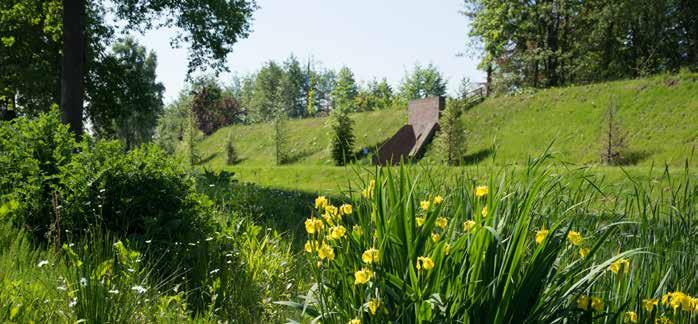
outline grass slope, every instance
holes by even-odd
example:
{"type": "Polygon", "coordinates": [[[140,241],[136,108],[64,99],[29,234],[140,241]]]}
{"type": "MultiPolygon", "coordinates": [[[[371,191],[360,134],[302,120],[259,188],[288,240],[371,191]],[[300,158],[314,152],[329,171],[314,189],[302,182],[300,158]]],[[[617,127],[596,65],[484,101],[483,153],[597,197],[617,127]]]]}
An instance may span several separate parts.
{"type": "MultiPolygon", "coordinates": [[[[637,161],[632,170],[642,175],[647,166],[667,163],[677,169],[692,155],[692,151],[698,143],[698,73],[683,73],[676,75],[661,75],[648,78],[543,90],[516,95],[490,98],[466,112],[462,116],[468,133],[467,140],[468,152],[464,160],[471,164],[490,164],[477,161],[492,161],[492,155],[496,155],[495,165],[522,164],[531,156],[537,156],[554,140],[553,150],[562,160],[581,165],[596,164],[599,158],[604,114],[612,99],[616,103],[621,126],[628,134],[628,149],[637,161]],[[496,153],[489,149],[496,143],[496,153]]],[[[268,186],[311,191],[334,191],[341,187],[346,187],[348,176],[354,173],[356,169],[333,167],[327,149],[329,143],[326,117],[288,121],[289,142],[294,160],[290,165],[274,167],[273,146],[270,124],[232,126],[220,130],[204,140],[199,146],[206,165],[215,168],[226,168],[237,173],[240,179],[268,186]],[[226,167],[224,146],[227,135],[232,134],[235,147],[241,160],[237,165],[226,167]]],[[[356,147],[373,146],[392,136],[406,121],[406,111],[379,111],[351,115],[355,122],[356,147]]],[[[612,178],[623,179],[621,170],[615,167],[594,168],[612,178]]],[[[427,164],[436,157],[437,152],[430,150],[421,164],[427,164]]],[[[689,161],[692,166],[698,165],[698,159],[694,157],[689,161]]]]}
{"type": "MultiPolygon", "coordinates": [[[[274,144],[272,138],[272,127],[270,123],[251,125],[237,125],[221,129],[202,141],[199,149],[206,164],[215,168],[225,166],[225,142],[228,135],[232,135],[235,148],[239,156],[239,166],[274,166],[274,144]]],[[[292,120],[288,121],[288,142],[292,164],[305,165],[333,165],[328,151],[329,141],[327,122],[327,117],[292,120]]],[[[351,116],[354,121],[354,133],[356,137],[356,148],[368,147],[376,145],[389,137],[406,123],[406,111],[377,111],[376,112],[356,113],[351,116]]]]}
{"type": "MultiPolygon", "coordinates": [[[[555,140],[554,150],[560,153],[566,161],[583,164],[598,162],[604,123],[604,115],[611,102],[616,102],[621,127],[628,133],[628,152],[635,157],[638,165],[649,165],[653,162],[661,164],[682,165],[698,142],[698,74],[683,73],[678,75],[663,75],[650,78],[544,90],[515,96],[499,97],[487,100],[464,114],[463,118],[468,132],[468,146],[471,155],[486,155],[486,149],[496,143],[497,160],[504,163],[522,163],[533,152],[539,152],[555,140]]],[[[692,164],[696,165],[697,160],[693,159],[692,164]]]]}

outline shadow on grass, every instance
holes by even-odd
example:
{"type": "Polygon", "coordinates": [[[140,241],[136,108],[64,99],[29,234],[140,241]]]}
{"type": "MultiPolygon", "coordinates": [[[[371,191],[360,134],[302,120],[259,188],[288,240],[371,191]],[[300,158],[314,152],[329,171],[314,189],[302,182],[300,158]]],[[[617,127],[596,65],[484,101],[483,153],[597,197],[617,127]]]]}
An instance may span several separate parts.
{"type": "Polygon", "coordinates": [[[290,164],[295,163],[313,154],[314,152],[307,150],[303,150],[305,151],[292,152],[284,159],[283,164],[290,164]]]}
{"type": "MultiPolygon", "coordinates": [[[[227,218],[228,223],[240,217],[249,217],[261,226],[292,236],[294,250],[302,251],[306,238],[304,222],[312,213],[316,194],[303,191],[269,188],[250,183],[240,183],[234,179],[231,172],[203,172],[197,180],[197,191],[206,195],[214,201],[218,208],[227,218]]],[[[335,206],[343,203],[339,198],[329,197],[335,206]]]]}
{"type": "Polygon", "coordinates": [[[630,151],[626,151],[623,155],[623,159],[615,165],[625,166],[629,166],[636,165],[651,156],[650,152],[642,150],[632,150],[630,151]]]}
{"type": "Polygon", "coordinates": [[[215,158],[221,153],[219,152],[215,152],[207,157],[199,160],[196,164],[197,165],[204,165],[206,164],[215,158]]]}
{"type": "Polygon", "coordinates": [[[487,148],[468,154],[467,154],[461,158],[459,165],[473,165],[478,163],[486,159],[491,156],[494,152],[491,148],[487,148]]]}

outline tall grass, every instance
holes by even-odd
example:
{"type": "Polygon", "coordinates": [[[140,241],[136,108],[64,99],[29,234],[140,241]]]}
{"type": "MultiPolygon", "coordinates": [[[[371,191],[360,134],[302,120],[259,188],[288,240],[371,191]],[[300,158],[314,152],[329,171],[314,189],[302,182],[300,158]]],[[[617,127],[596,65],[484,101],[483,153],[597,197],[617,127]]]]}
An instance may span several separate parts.
{"type": "Polygon", "coordinates": [[[695,219],[698,190],[688,171],[679,179],[672,178],[667,170],[661,178],[642,182],[631,179],[632,187],[616,191],[583,169],[571,169],[563,174],[544,157],[530,161],[523,172],[494,171],[488,179],[478,179],[462,173],[452,186],[446,187],[430,173],[411,174],[406,168],[377,169],[373,178],[365,183],[363,197],[354,193],[352,213],[338,211],[322,197],[317,200],[317,210],[306,222],[308,237],[306,248],[314,286],[300,302],[284,302],[324,322],[392,322],[411,323],[434,322],[495,323],[535,322],[596,322],[600,323],[653,322],[657,319],[685,323],[698,319],[696,270],[698,260],[695,219]],[[643,300],[659,299],[656,307],[643,308],[643,300]]]}

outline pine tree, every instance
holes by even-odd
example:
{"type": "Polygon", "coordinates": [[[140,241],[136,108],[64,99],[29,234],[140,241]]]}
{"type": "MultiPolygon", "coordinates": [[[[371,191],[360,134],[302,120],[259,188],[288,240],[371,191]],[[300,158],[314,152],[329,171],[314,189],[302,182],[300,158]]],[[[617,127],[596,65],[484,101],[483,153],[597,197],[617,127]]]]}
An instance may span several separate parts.
{"type": "Polygon", "coordinates": [[[195,115],[191,109],[188,112],[187,124],[185,130],[184,139],[186,152],[186,156],[190,165],[192,167],[199,163],[200,155],[197,147],[198,141],[198,131],[196,119],[195,115]]]}
{"type": "Polygon", "coordinates": [[[275,147],[274,151],[275,155],[275,159],[276,165],[281,165],[287,162],[288,158],[287,147],[287,136],[286,114],[282,112],[276,114],[272,124],[273,128],[273,139],[275,147]]]}
{"type": "Polygon", "coordinates": [[[450,100],[447,104],[440,121],[440,129],[435,143],[438,151],[442,153],[443,160],[450,165],[453,165],[458,163],[465,153],[466,149],[465,139],[465,132],[463,124],[460,118],[461,110],[458,101],[450,100]]]}
{"type": "Polygon", "coordinates": [[[232,165],[236,163],[238,159],[233,143],[233,138],[232,134],[229,134],[226,140],[225,148],[226,152],[226,165],[232,165]]]}
{"type": "Polygon", "coordinates": [[[353,122],[350,117],[347,109],[336,109],[331,112],[330,121],[329,119],[331,131],[330,135],[332,138],[330,149],[332,158],[337,166],[345,165],[346,163],[351,161],[352,157],[355,138],[353,132],[353,122]]]}

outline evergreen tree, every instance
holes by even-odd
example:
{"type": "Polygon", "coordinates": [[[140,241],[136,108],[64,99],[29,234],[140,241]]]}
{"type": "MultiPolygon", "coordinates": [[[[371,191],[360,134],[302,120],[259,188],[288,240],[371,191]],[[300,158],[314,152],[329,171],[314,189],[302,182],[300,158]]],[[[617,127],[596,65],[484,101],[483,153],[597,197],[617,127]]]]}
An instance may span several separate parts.
{"type": "Polygon", "coordinates": [[[226,153],[226,165],[232,165],[236,163],[238,159],[236,151],[234,147],[233,138],[232,133],[229,133],[226,139],[225,147],[226,153]]]}
{"type": "Polygon", "coordinates": [[[305,102],[306,98],[304,89],[306,86],[306,77],[303,72],[299,62],[292,54],[284,63],[284,74],[281,86],[283,94],[282,93],[285,109],[290,117],[298,118],[306,116],[306,106],[305,102]]]}
{"type": "Polygon", "coordinates": [[[331,141],[330,152],[335,164],[339,166],[344,165],[352,160],[353,156],[354,143],[355,139],[353,132],[353,122],[349,116],[349,113],[347,109],[334,109],[331,113],[329,121],[331,141]]]}
{"type": "Polygon", "coordinates": [[[368,84],[369,91],[373,98],[374,106],[374,110],[380,110],[389,108],[393,103],[393,89],[388,83],[386,78],[383,78],[380,82],[374,81],[368,84]]]}
{"type": "Polygon", "coordinates": [[[443,96],[446,92],[447,83],[441,72],[438,71],[437,67],[432,64],[427,65],[426,67],[416,64],[413,70],[404,76],[400,89],[400,93],[403,100],[408,100],[421,99],[434,96],[443,96]]]}
{"type": "Polygon", "coordinates": [[[347,66],[341,68],[337,75],[337,80],[333,90],[332,91],[332,101],[333,109],[355,111],[356,109],[355,104],[355,100],[358,90],[353,73],[347,66]]]}
{"type": "Polygon", "coordinates": [[[272,123],[273,131],[273,136],[275,161],[276,165],[281,165],[287,162],[288,158],[288,144],[287,117],[285,113],[280,113],[275,116],[272,123]]]}
{"type": "Polygon", "coordinates": [[[200,156],[197,145],[199,140],[197,124],[196,117],[193,111],[190,108],[188,111],[187,123],[184,135],[185,153],[186,158],[187,156],[187,162],[193,167],[198,164],[200,160],[200,156]]]}
{"type": "Polygon", "coordinates": [[[438,152],[442,154],[444,162],[453,165],[458,163],[465,153],[466,149],[464,125],[460,118],[462,110],[457,100],[449,100],[443,113],[439,124],[440,128],[435,144],[438,152]]]}
{"type": "Polygon", "coordinates": [[[270,61],[261,68],[255,79],[253,95],[250,104],[252,119],[256,122],[267,121],[275,118],[278,112],[276,107],[280,107],[286,113],[282,103],[283,99],[282,83],[284,78],[284,71],[279,65],[272,61],[270,61]]]}

